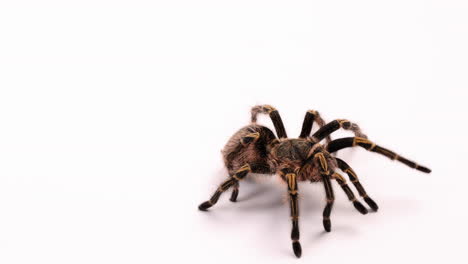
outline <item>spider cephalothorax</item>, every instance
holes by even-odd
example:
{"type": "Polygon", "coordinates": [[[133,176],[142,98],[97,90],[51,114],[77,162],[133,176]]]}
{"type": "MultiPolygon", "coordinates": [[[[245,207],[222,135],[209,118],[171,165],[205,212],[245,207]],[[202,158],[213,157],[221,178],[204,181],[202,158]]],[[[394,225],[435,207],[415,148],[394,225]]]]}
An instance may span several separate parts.
{"type": "Polygon", "coordinates": [[[278,174],[287,186],[291,211],[292,227],[291,235],[293,250],[296,256],[300,257],[302,252],[299,240],[298,181],[323,182],[326,196],[326,204],[323,214],[323,224],[326,231],[331,232],[330,216],[334,201],[334,195],[331,180],[336,180],[356,209],[363,214],[367,214],[367,209],[359,202],[343,176],[335,171],[339,169],[346,173],[362,198],[375,211],[379,210],[377,204],[369,197],[358,179],[356,174],[346,162],[329,154],[344,148],[358,146],[370,151],[384,155],[393,160],[397,160],[413,168],[426,173],[431,173],[430,169],[419,165],[399,155],[368,140],[357,125],[345,119],[338,119],[326,124],[320,116],[317,111],[310,110],[306,114],[299,138],[287,138],[285,129],[278,111],[270,105],[261,105],[252,108],[251,124],[242,128],[231,137],[222,151],[225,164],[229,172],[229,178],[222,183],[208,201],[200,204],[199,209],[205,211],[216,203],[223,192],[233,187],[231,201],[236,202],[239,190],[239,181],[246,177],[248,173],[278,174]],[[261,113],[268,114],[272,120],[278,137],[267,127],[256,124],[257,115],[261,113]],[[341,138],[332,141],[329,135],[340,128],[352,131],[356,137],[341,138]],[[321,127],[314,134],[310,135],[314,121],[321,127]],[[326,139],[326,144],[319,144],[323,139],[326,139]]]}

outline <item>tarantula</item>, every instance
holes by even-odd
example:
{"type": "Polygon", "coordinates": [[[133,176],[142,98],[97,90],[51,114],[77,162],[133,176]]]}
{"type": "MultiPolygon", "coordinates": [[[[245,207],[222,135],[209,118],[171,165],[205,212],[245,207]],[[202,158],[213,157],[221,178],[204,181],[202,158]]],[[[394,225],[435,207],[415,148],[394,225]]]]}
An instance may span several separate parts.
{"type": "Polygon", "coordinates": [[[426,173],[432,172],[429,168],[422,166],[368,140],[366,135],[362,133],[358,125],[344,119],[338,119],[326,124],[317,111],[310,110],[306,113],[301,132],[299,138],[288,138],[279,113],[275,108],[269,105],[261,105],[251,108],[251,123],[237,131],[229,140],[222,151],[224,162],[230,176],[218,188],[209,200],[199,205],[199,209],[204,211],[216,204],[221,194],[231,188],[233,189],[230,201],[235,202],[239,192],[239,182],[246,177],[248,173],[279,174],[283,182],[287,185],[292,225],[291,237],[294,254],[299,258],[302,252],[299,238],[298,181],[323,182],[326,196],[326,203],[323,213],[323,225],[327,233],[331,231],[330,216],[334,201],[334,195],[331,181],[336,180],[356,209],[363,214],[367,214],[368,210],[359,202],[343,176],[336,172],[337,168],[346,173],[362,198],[374,211],[378,211],[378,206],[369,196],[359,181],[357,175],[346,162],[330,154],[345,148],[359,146],[367,150],[381,154],[393,160],[399,161],[410,167],[426,173]],[[256,124],[258,114],[268,114],[272,121],[278,138],[266,127],[256,124]],[[341,128],[355,133],[354,137],[341,138],[331,141],[330,134],[341,128]],[[310,134],[315,121],[320,127],[311,137],[310,134]],[[326,144],[319,143],[326,138],[326,144]]]}

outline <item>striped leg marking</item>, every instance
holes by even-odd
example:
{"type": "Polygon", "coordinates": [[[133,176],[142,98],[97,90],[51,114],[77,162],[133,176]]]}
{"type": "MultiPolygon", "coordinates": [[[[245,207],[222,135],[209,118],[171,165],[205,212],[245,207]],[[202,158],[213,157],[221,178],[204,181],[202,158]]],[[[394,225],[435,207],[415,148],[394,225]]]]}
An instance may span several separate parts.
{"type": "Polygon", "coordinates": [[[335,152],[344,148],[359,146],[364,148],[369,151],[375,152],[385,156],[393,160],[399,161],[410,167],[415,169],[426,173],[430,173],[431,171],[429,168],[422,166],[399,155],[387,149],[376,144],[365,138],[359,137],[348,137],[346,138],[342,138],[334,140],[327,145],[327,150],[331,153],[335,152]]]}
{"type": "Polygon", "coordinates": [[[333,189],[330,180],[330,172],[328,169],[328,164],[324,155],[321,151],[315,154],[314,158],[319,166],[323,183],[324,185],[326,196],[326,205],[323,212],[323,224],[324,228],[327,232],[331,232],[331,224],[330,217],[331,211],[333,207],[334,201],[335,199],[333,189]]]}
{"type": "Polygon", "coordinates": [[[287,136],[284,125],[277,109],[269,105],[256,105],[258,106],[254,106],[251,110],[251,122],[254,123],[257,121],[257,115],[260,114],[268,114],[270,117],[272,121],[276,131],[278,138],[287,138],[287,136]]]}
{"type": "MultiPolygon", "coordinates": [[[[318,111],[312,110],[308,110],[305,116],[302,127],[301,133],[299,137],[300,138],[306,138],[310,136],[314,122],[318,124],[320,128],[324,126],[325,122],[321,117],[318,111]]],[[[327,135],[326,140],[328,144],[331,140],[331,137],[327,135]]]]}
{"type": "Polygon", "coordinates": [[[296,174],[286,169],[285,179],[287,183],[288,187],[289,200],[290,204],[290,213],[291,217],[292,225],[291,237],[293,250],[296,257],[299,258],[301,257],[302,249],[299,240],[300,235],[299,230],[299,223],[298,225],[299,217],[298,196],[298,192],[296,174]]]}
{"type": "Polygon", "coordinates": [[[365,201],[374,211],[378,211],[379,208],[375,201],[369,197],[364,188],[361,184],[356,174],[348,164],[342,160],[338,158],[336,158],[338,166],[342,171],[346,173],[353,184],[359,193],[359,194],[365,201]]]}
{"type": "MultiPolygon", "coordinates": [[[[246,176],[251,170],[250,166],[247,164],[236,171],[236,173],[222,183],[220,185],[218,188],[209,200],[199,205],[199,210],[205,211],[209,208],[216,204],[218,200],[222,193],[229,189],[231,187],[236,185],[241,180],[246,177],[246,176]]],[[[233,196],[235,191],[234,189],[233,194],[233,196]]],[[[236,197],[237,199],[237,194],[236,197]]]]}
{"type": "Polygon", "coordinates": [[[318,131],[314,133],[312,137],[314,137],[319,141],[326,137],[327,137],[332,133],[341,128],[343,129],[352,131],[358,137],[367,138],[367,136],[361,132],[361,131],[358,125],[349,121],[345,119],[337,119],[333,121],[332,121],[319,129],[318,131]]]}
{"type": "Polygon", "coordinates": [[[353,204],[356,209],[362,214],[367,214],[368,212],[366,208],[357,200],[354,194],[347,184],[346,179],[341,175],[335,172],[332,176],[340,185],[343,190],[346,194],[348,198],[353,204]]]}
{"type": "Polygon", "coordinates": [[[334,195],[332,186],[329,177],[329,175],[323,174],[322,173],[322,178],[326,194],[326,205],[323,212],[323,223],[324,229],[328,232],[332,231],[331,230],[331,224],[330,217],[331,211],[333,207],[334,201],[334,195]]]}

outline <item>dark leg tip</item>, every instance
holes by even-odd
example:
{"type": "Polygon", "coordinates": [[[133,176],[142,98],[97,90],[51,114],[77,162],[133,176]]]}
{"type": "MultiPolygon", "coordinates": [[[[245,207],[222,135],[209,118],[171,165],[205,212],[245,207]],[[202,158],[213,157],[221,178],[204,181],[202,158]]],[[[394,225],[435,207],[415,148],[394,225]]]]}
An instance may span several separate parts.
{"type": "Polygon", "coordinates": [[[205,211],[213,205],[209,202],[211,201],[207,201],[199,205],[199,210],[204,211],[205,211]]]}
{"type": "Polygon", "coordinates": [[[418,165],[417,170],[421,171],[425,173],[431,173],[431,169],[421,166],[419,166],[418,165]]]}
{"type": "Polygon", "coordinates": [[[299,241],[294,241],[292,244],[294,253],[297,258],[300,258],[302,253],[302,249],[300,244],[299,241]]]}
{"type": "Polygon", "coordinates": [[[330,219],[324,219],[323,222],[323,224],[325,231],[330,232],[331,230],[331,223],[330,219]]]}
{"type": "Polygon", "coordinates": [[[367,214],[368,212],[368,210],[358,201],[354,201],[353,204],[356,209],[362,214],[367,214]]]}
{"type": "Polygon", "coordinates": [[[367,204],[375,211],[378,211],[379,208],[377,204],[369,197],[365,197],[364,199],[367,204]]]}
{"type": "Polygon", "coordinates": [[[234,190],[232,193],[230,200],[232,202],[236,202],[237,200],[238,194],[238,190],[234,190]]]}

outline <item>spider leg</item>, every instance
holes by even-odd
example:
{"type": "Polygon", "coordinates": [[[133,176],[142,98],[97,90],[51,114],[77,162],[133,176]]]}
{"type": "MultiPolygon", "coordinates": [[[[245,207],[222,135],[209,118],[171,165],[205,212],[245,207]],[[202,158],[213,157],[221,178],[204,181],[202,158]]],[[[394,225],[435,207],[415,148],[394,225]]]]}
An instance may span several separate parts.
{"type": "Polygon", "coordinates": [[[358,125],[349,121],[345,119],[337,119],[330,122],[323,126],[311,136],[316,139],[319,143],[323,138],[327,137],[332,133],[341,128],[354,132],[355,136],[364,138],[368,137],[364,134],[362,132],[358,125]]]}
{"type": "Polygon", "coordinates": [[[322,177],[326,193],[327,201],[326,207],[324,208],[323,215],[323,223],[324,229],[328,232],[332,231],[331,230],[331,225],[330,216],[331,212],[334,202],[334,195],[332,186],[328,175],[323,174],[322,177]]]}
{"type": "Polygon", "coordinates": [[[298,225],[299,218],[298,195],[298,189],[296,175],[291,169],[282,169],[281,172],[282,179],[285,180],[288,186],[288,190],[290,206],[290,211],[292,223],[292,227],[291,236],[293,250],[296,257],[300,258],[302,251],[301,246],[299,240],[300,235],[299,230],[299,223],[298,225]]]}
{"type": "Polygon", "coordinates": [[[371,208],[375,211],[377,211],[379,207],[378,206],[373,200],[369,197],[364,188],[361,184],[356,174],[350,166],[344,161],[338,158],[335,158],[337,162],[339,168],[348,175],[351,181],[357,190],[358,190],[359,194],[371,208]]]}
{"type": "Polygon", "coordinates": [[[353,204],[356,209],[361,213],[363,214],[367,214],[368,212],[366,208],[357,200],[354,194],[347,184],[346,179],[341,175],[335,172],[332,174],[332,178],[334,178],[340,185],[343,190],[346,194],[348,198],[353,204]]]}
{"type": "Polygon", "coordinates": [[[324,152],[318,152],[314,155],[314,159],[319,162],[319,167],[326,194],[326,205],[323,212],[323,224],[324,228],[327,232],[331,232],[331,225],[330,216],[331,212],[334,202],[334,194],[332,186],[330,180],[330,172],[327,161],[323,153],[324,152]]]}
{"type": "Polygon", "coordinates": [[[276,131],[278,138],[287,138],[287,135],[281,118],[277,109],[269,105],[256,105],[258,106],[254,106],[251,110],[251,121],[252,123],[256,123],[258,114],[268,114],[270,117],[272,121],[276,131]]]}
{"type": "MultiPolygon", "coordinates": [[[[320,126],[318,127],[323,127],[325,124],[325,122],[321,117],[318,111],[312,110],[310,110],[306,112],[303,123],[301,133],[299,137],[300,138],[305,138],[309,136],[312,130],[313,124],[315,122],[320,126]]],[[[327,143],[331,141],[331,137],[327,135],[327,143]]]]}
{"type": "Polygon", "coordinates": [[[415,169],[426,173],[430,173],[431,171],[429,168],[422,166],[399,155],[368,140],[368,139],[360,137],[348,137],[346,138],[342,138],[331,141],[327,146],[327,151],[331,153],[339,150],[344,148],[358,146],[362,147],[369,151],[376,152],[385,156],[393,160],[399,161],[410,167],[415,169]]]}
{"type": "MultiPolygon", "coordinates": [[[[209,200],[204,202],[198,206],[199,210],[205,211],[212,206],[217,203],[218,200],[222,193],[229,189],[230,187],[234,186],[248,174],[251,170],[250,165],[246,164],[236,171],[236,173],[234,174],[222,183],[220,185],[218,188],[209,200]]],[[[234,191],[233,194],[234,196],[234,191]]]]}
{"type": "Polygon", "coordinates": [[[231,196],[230,201],[235,202],[237,201],[237,199],[239,191],[239,184],[237,181],[233,186],[233,190],[231,196]]]}

